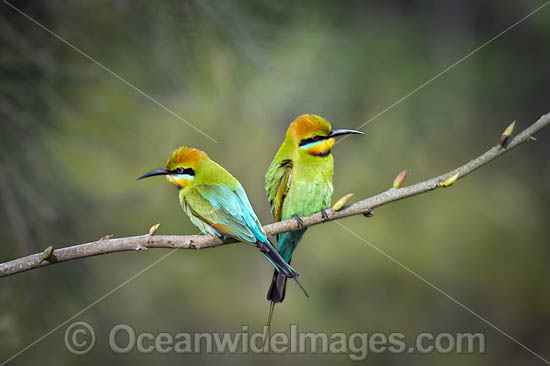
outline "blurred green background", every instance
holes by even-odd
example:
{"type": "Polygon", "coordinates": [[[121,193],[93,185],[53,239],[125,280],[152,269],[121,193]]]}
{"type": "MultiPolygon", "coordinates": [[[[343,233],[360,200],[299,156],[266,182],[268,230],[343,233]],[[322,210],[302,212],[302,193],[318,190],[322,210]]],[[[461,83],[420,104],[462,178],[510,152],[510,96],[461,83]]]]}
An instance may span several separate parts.
{"type": "MultiPolygon", "coordinates": [[[[163,165],[171,152],[182,144],[202,149],[240,179],[262,223],[272,222],[263,187],[263,176],[291,121],[301,113],[316,113],[330,120],[335,128],[355,128],[545,2],[540,0],[518,1],[280,1],[11,1],[17,7],[219,141],[212,142],[5,4],[0,4],[0,224],[0,262],[38,251],[52,244],[58,247],[91,241],[111,232],[118,237],[145,233],[153,223],[161,222],[159,234],[197,233],[178,205],[176,189],[160,178],[136,182],[137,176],[163,165]]],[[[522,146],[449,188],[379,208],[371,220],[358,215],[341,222],[545,358],[550,359],[550,219],[550,131],[541,132],[536,143],[522,146]]],[[[519,131],[550,110],[550,6],[537,13],[365,127],[366,136],[350,138],[335,147],[334,200],[351,191],[357,200],[387,189],[400,169],[410,168],[408,184],[436,176],[474,158],[494,144],[507,124],[516,119],[519,131]]],[[[286,331],[293,322],[303,331],[405,333],[412,339],[420,332],[480,332],[486,335],[486,354],[369,354],[367,361],[373,364],[544,364],[540,360],[337,225],[330,223],[309,229],[292,261],[311,297],[308,301],[292,283],[284,304],[276,308],[272,331],[286,331]]],[[[238,244],[203,251],[181,249],[76,318],[93,324],[98,339],[95,348],[85,356],[74,356],[64,348],[64,326],[14,359],[10,364],[148,364],[156,362],[303,364],[352,363],[346,355],[299,354],[237,355],[114,354],[108,347],[107,334],[116,323],[130,324],[139,332],[241,331],[242,324],[259,331],[267,315],[266,293],[273,269],[256,250],[238,244]]],[[[0,279],[0,363],[168,252],[160,249],[143,252],[112,254],[52,266],[0,279]]]]}

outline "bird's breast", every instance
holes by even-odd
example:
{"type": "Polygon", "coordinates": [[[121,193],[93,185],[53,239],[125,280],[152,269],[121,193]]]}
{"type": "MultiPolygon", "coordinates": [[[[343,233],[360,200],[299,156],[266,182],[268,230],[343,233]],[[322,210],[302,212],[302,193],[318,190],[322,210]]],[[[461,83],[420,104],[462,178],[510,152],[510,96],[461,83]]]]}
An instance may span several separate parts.
{"type": "Polygon", "coordinates": [[[302,165],[298,164],[293,168],[292,177],[289,188],[282,207],[282,219],[287,219],[295,215],[301,216],[311,214],[329,206],[333,190],[332,181],[332,173],[333,171],[332,164],[319,164],[321,165],[310,164],[302,165]]]}

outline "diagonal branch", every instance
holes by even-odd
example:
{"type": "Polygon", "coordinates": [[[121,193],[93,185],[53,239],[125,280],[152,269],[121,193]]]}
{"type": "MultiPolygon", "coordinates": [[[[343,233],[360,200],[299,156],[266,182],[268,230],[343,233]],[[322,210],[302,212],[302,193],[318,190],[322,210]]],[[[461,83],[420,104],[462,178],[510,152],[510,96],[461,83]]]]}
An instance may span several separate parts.
{"type": "MultiPolygon", "coordinates": [[[[495,146],[480,156],[453,170],[434,178],[403,188],[391,188],[381,193],[345,207],[338,211],[327,209],[325,218],[321,212],[300,218],[304,224],[300,227],[297,220],[287,220],[264,226],[267,235],[274,235],[339,219],[350,216],[368,213],[375,208],[389,203],[440,188],[440,183],[453,176],[458,172],[458,179],[462,178],[519,145],[534,139],[532,136],[542,129],[550,124],[550,113],[543,116],[508,142],[505,147],[495,146]]],[[[0,264],[0,277],[7,276],[56,263],[115,252],[139,250],[150,248],[172,248],[189,249],[208,248],[236,242],[232,239],[221,239],[206,235],[160,235],[156,236],[146,235],[96,241],[57,249],[48,260],[44,260],[41,252],[0,264]]]]}

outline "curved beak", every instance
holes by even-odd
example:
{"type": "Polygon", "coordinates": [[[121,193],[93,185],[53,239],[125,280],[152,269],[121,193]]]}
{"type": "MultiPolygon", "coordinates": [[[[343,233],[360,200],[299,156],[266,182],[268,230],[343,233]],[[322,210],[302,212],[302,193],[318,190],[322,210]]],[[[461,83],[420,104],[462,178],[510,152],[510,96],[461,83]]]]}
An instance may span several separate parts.
{"type": "Polygon", "coordinates": [[[343,135],[354,134],[364,134],[364,132],[355,130],[345,129],[334,129],[333,131],[332,129],[327,137],[330,138],[343,135]]]}
{"type": "Polygon", "coordinates": [[[159,169],[151,171],[136,179],[138,180],[153,176],[162,175],[168,175],[169,173],[169,171],[168,170],[164,168],[165,169],[159,169]]]}

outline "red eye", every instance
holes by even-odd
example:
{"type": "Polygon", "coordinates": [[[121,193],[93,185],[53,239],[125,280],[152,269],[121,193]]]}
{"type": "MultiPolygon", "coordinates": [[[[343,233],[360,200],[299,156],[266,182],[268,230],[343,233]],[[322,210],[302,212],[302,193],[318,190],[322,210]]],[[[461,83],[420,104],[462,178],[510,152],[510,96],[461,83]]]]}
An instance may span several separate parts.
{"type": "Polygon", "coordinates": [[[318,136],[314,136],[310,139],[313,141],[316,141],[320,138],[318,136]]]}
{"type": "Polygon", "coordinates": [[[180,167],[176,169],[176,172],[179,174],[183,174],[184,172],[184,168],[180,167]]]}

